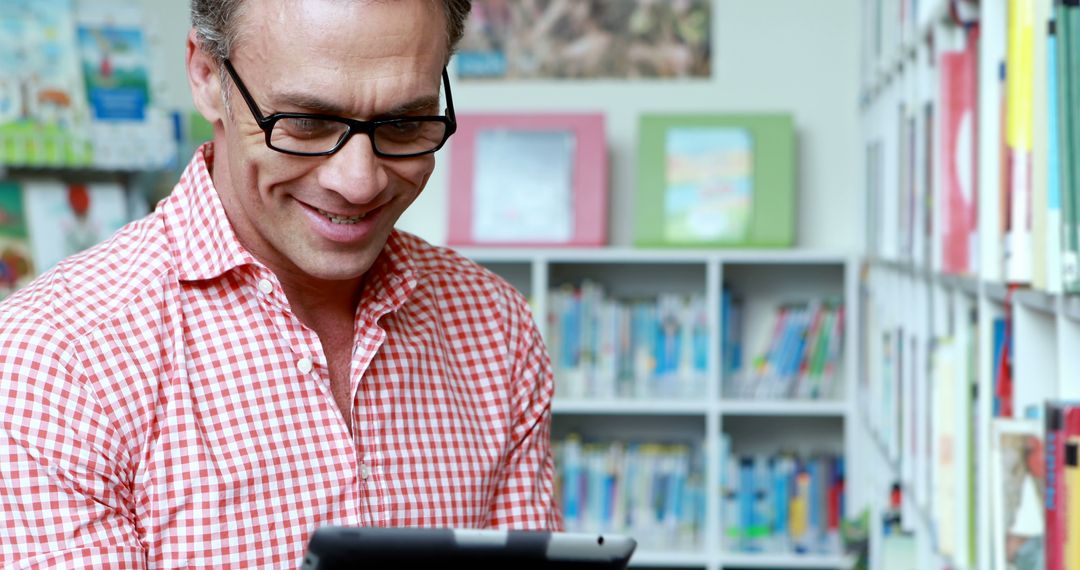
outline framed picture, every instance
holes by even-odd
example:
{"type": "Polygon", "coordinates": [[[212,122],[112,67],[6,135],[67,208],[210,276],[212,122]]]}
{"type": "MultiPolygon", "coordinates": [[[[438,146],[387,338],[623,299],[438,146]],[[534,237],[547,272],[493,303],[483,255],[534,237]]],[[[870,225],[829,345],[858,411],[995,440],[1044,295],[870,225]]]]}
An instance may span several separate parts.
{"type": "Polygon", "coordinates": [[[707,114],[703,115],[649,115],[642,117],[639,131],[638,182],[635,203],[634,244],[643,247],[685,247],[708,246],[745,247],[786,247],[794,244],[796,160],[794,125],[791,116],[778,114],[730,115],[707,114]]]}
{"type": "Polygon", "coordinates": [[[1043,441],[1042,422],[1037,420],[993,419],[992,430],[990,486],[992,493],[990,504],[995,567],[1020,570],[1036,570],[1044,567],[1045,463],[1043,441]]]}
{"type": "Polygon", "coordinates": [[[450,191],[448,244],[461,246],[597,246],[606,243],[607,195],[607,157],[603,114],[458,114],[458,132],[450,140],[450,191]]]}
{"type": "Polygon", "coordinates": [[[499,0],[474,0],[455,58],[458,78],[493,80],[571,79],[707,78],[711,75],[712,27],[712,0],[686,0],[679,2],[642,2],[634,0],[542,0],[526,2],[499,0]]]}

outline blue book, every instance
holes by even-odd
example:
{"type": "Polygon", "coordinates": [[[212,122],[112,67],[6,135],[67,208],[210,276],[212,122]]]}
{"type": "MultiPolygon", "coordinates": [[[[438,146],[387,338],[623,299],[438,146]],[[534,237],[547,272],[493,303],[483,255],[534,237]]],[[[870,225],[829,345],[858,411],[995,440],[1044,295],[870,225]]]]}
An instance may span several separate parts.
{"type": "Polygon", "coordinates": [[[740,475],[738,499],[739,505],[739,525],[741,532],[740,549],[746,551],[754,551],[756,546],[750,537],[750,532],[754,525],[755,517],[755,503],[757,487],[755,479],[754,461],[752,457],[745,456],[740,459],[740,475]]]}
{"type": "Polygon", "coordinates": [[[1007,324],[1005,318],[994,318],[992,327],[993,331],[993,344],[994,342],[993,354],[992,377],[994,389],[993,402],[993,417],[1001,417],[1002,409],[1002,403],[999,394],[999,388],[998,386],[1000,379],[999,375],[1000,369],[999,363],[1001,363],[1006,340],[1006,328],[1007,324]]]}
{"type": "Polygon", "coordinates": [[[772,475],[773,524],[773,533],[781,542],[781,548],[786,549],[790,547],[787,543],[789,538],[789,527],[791,492],[795,467],[794,459],[785,455],[775,459],[772,475]]]}
{"type": "Polygon", "coordinates": [[[571,436],[562,442],[563,496],[563,510],[565,522],[568,529],[579,530],[581,522],[581,502],[582,468],[581,447],[580,440],[575,436],[571,436]]]}
{"type": "Polygon", "coordinates": [[[578,367],[581,347],[581,301],[580,292],[576,291],[568,296],[565,312],[562,319],[562,334],[563,344],[561,354],[563,359],[561,367],[565,370],[572,370],[578,367]]]}
{"type": "Polygon", "coordinates": [[[822,471],[822,464],[816,457],[807,460],[807,471],[810,477],[810,486],[808,516],[807,515],[808,524],[807,528],[808,532],[809,543],[812,549],[816,548],[823,533],[822,522],[825,518],[825,511],[824,498],[821,492],[825,475],[822,471]]]}

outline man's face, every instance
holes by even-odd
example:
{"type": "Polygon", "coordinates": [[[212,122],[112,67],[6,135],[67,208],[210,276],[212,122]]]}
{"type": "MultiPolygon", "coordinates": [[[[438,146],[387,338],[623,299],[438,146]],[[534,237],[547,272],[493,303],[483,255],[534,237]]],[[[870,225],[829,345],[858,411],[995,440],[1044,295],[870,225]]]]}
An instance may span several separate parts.
{"type": "MultiPolygon", "coordinates": [[[[433,155],[407,159],[375,157],[368,136],[358,132],[335,155],[320,157],[295,157],[267,149],[264,135],[234,85],[229,84],[230,112],[222,114],[223,130],[215,147],[216,158],[214,179],[231,222],[245,246],[280,275],[307,285],[358,278],[371,267],[398,218],[420,193],[434,167],[433,155]]],[[[439,100],[441,73],[447,56],[445,19],[442,11],[425,0],[249,0],[237,24],[240,32],[229,59],[264,116],[278,112],[322,113],[367,120],[403,115],[442,115],[439,100]]]]}

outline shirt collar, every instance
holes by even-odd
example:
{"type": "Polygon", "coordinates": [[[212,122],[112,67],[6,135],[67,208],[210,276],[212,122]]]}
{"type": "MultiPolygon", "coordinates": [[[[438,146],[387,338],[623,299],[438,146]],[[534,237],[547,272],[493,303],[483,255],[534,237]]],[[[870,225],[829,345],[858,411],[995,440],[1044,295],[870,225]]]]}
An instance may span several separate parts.
{"type": "Polygon", "coordinates": [[[368,272],[360,308],[361,312],[367,312],[373,321],[377,321],[380,317],[401,307],[410,296],[417,285],[417,267],[414,257],[415,238],[395,229],[391,233],[380,255],[368,272]]]}
{"type": "Polygon", "coordinates": [[[231,226],[210,175],[208,164],[213,158],[213,143],[206,143],[197,149],[191,161],[183,173],[171,196],[162,203],[161,209],[167,231],[172,235],[173,257],[177,263],[179,280],[194,281],[215,278],[239,266],[258,263],[253,255],[243,247],[231,226]]]}

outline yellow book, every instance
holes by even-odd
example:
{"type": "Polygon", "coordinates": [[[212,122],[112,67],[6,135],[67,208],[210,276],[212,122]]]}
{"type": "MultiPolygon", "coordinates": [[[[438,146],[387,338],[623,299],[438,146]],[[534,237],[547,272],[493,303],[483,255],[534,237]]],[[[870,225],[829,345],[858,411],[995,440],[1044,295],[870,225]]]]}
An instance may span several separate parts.
{"type": "Polygon", "coordinates": [[[1065,570],[1080,570],[1080,437],[1070,437],[1065,445],[1065,463],[1064,468],[1065,490],[1063,497],[1059,498],[1058,508],[1061,508],[1063,500],[1066,507],[1066,521],[1064,551],[1065,570]]]}
{"type": "Polygon", "coordinates": [[[789,524],[789,529],[792,541],[797,544],[801,543],[806,537],[808,522],[808,505],[810,489],[810,477],[808,473],[802,472],[797,475],[795,480],[796,488],[790,503],[789,524]]]}
{"type": "Polygon", "coordinates": [[[1005,221],[1004,252],[1004,279],[1009,282],[1031,282],[1033,273],[1031,212],[1032,186],[1032,144],[1034,136],[1034,117],[1033,113],[1034,89],[1035,0],[1007,0],[1007,6],[1006,101],[1005,123],[1007,152],[1006,197],[1002,214],[1005,221]]]}

